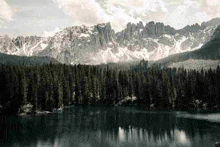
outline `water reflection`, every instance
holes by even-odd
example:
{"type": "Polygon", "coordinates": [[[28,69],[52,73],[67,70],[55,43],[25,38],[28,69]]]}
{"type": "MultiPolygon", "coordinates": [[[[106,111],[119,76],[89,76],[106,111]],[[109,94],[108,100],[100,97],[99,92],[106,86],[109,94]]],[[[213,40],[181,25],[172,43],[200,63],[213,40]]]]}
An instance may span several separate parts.
{"type": "Polygon", "coordinates": [[[1,145],[3,146],[40,147],[56,147],[60,146],[89,147],[113,147],[117,146],[124,147],[143,146],[156,147],[160,146],[173,147],[183,147],[181,146],[190,147],[202,147],[213,146],[215,142],[217,142],[220,137],[219,124],[202,120],[198,120],[181,117],[176,117],[176,112],[152,112],[140,111],[136,109],[119,107],[105,108],[107,107],[72,107],[60,113],[56,113],[39,116],[27,117],[15,117],[7,118],[7,123],[22,123],[22,130],[8,130],[8,136],[7,143],[1,145]]]}
{"type": "Polygon", "coordinates": [[[175,130],[175,139],[177,143],[186,144],[190,144],[190,140],[189,139],[186,135],[185,131],[180,130],[179,132],[179,130],[175,130]]]}

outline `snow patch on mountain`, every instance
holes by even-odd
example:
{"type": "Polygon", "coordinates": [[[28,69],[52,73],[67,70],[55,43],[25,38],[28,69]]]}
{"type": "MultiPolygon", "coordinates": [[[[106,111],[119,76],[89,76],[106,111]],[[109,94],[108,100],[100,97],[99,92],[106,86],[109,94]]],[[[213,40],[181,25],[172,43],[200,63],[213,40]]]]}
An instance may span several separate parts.
{"type": "Polygon", "coordinates": [[[43,35],[43,37],[53,37],[56,33],[61,31],[61,29],[57,27],[58,28],[54,28],[56,29],[52,31],[45,31],[43,35]]]}
{"type": "Polygon", "coordinates": [[[82,33],[82,35],[81,33],[79,37],[89,37],[91,35],[87,34],[82,33]]]}
{"type": "Polygon", "coordinates": [[[42,47],[40,48],[44,49],[49,45],[45,43],[43,43],[39,45],[42,47]]]}
{"type": "Polygon", "coordinates": [[[165,34],[162,36],[170,39],[174,38],[170,35],[165,34]]]}

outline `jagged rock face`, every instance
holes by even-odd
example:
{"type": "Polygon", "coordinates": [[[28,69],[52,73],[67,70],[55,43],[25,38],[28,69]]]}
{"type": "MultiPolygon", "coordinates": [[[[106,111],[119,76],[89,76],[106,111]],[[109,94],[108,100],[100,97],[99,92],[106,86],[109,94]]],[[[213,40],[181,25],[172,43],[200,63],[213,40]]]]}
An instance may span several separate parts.
{"type": "Polygon", "coordinates": [[[180,30],[176,30],[170,26],[166,26],[162,23],[156,23],[152,21],[146,24],[145,27],[139,27],[141,22],[136,25],[129,22],[126,29],[116,34],[117,38],[117,42],[118,42],[120,47],[124,48],[128,48],[129,51],[133,51],[133,54],[128,54],[132,58],[142,58],[150,60],[156,60],[167,56],[171,54],[177,53],[194,50],[199,48],[206,42],[210,40],[210,37],[214,31],[216,26],[209,27],[203,28],[197,24],[191,26],[187,26],[180,30]]]}
{"type": "MultiPolygon", "coordinates": [[[[19,36],[14,39],[10,39],[8,36],[0,37],[0,51],[9,54],[33,56],[50,56],[64,63],[77,64],[77,63],[86,64],[97,64],[111,62],[128,61],[144,59],[151,60],[156,60],[167,56],[171,54],[194,50],[200,48],[205,43],[210,40],[213,33],[217,25],[204,26],[206,25],[201,26],[197,24],[191,26],[187,26],[180,30],[176,30],[173,28],[162,23],[156,23],[152,21],[145,25],[140,21],[138,24],[128,23],[126,28],[120,32],[116,33],[114,31],[111,27],[110,23],[96,25],[91,27],[84,26],[77,26],[69,27],[57,33],[52,37],[45,38],[43,37],[31,36],[27,37],[19,36]]],[[[219,36],[217,30],[215,33],[219,36]]]]}
{"type": "Polygon", "coordinates": [[[13,42],[13,40],[9,37],[6,35],[2,37],[0,37],[0,42],[1,52],[2,52],[6,53],[11,54],[17,51],[17,48],[13,42]]]}

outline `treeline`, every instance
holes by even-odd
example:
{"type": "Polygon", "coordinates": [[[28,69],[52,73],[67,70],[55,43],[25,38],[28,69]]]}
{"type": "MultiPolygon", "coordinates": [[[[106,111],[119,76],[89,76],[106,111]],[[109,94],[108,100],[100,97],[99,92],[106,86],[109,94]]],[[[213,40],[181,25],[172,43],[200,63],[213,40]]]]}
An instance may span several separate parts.
{"type": "Polygon", "coordinates": [[[150,68],[147,61],[143,61],[134,69],[125,69],[117,68],[117,65],[113,66],[99,66],[77,65],[73,66],[60,64],[56,65],[51,64],[47,65],[33,66],[24,66],[0,65],[0,109],[2,113],[12,114],[16,114],[22,106],[28,104],[28,103],[33,105],[33,111],[41,111],[46,110],[51,111],[55,108],[59,108],[69,104],[96,105],[111,105],[124,103],[141,105],[147,108],[154,107],[154,108],[173,109],[179,110],[201,108],[219,108],[220,98],[219,100],[220,92],[220,70],[219,66],[216,70],[200,71],[193,70],[187,71],[182,68],[177,69],[163,68],[153,65],[150,68]]]}
{"type": "Polygon", "coordinates": [[[0,64],[11,65],[44,65],[52,63],[53,64],[62,64],[55,59],[47,56],[40,57],[34,56],[29,57],[25,56],[9,55],[4,53],[0,53],[0,64]]]}

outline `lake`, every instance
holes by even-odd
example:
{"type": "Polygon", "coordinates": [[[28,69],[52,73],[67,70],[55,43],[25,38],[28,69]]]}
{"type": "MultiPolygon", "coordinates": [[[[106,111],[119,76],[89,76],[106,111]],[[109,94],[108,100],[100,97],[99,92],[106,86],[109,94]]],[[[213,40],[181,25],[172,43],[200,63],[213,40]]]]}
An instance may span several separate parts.
{"type": "MultiPolygon", "coordinates": [[[[1,126],[7,125],[7,130],[1,128],[1,134],[4,133],[8,136],[6,141],[1,143],[1,147],[5,146],[10,147],[80,147],[214,147],[215,142],[220,141],[220,112],[209,112],[203,113],[172,111],[145,111],[140,108],[126,107],[95,107],[71,106],[60,112],[53,113],[34,116],[10,117],[7,118],[1,117],[1,126]]],[[[0,140],[4,140],[2,136],[0,140]]]]}

